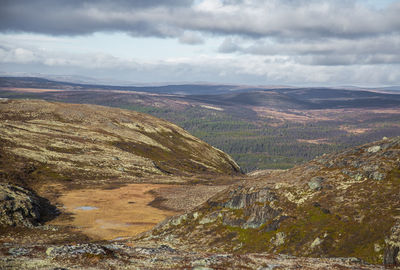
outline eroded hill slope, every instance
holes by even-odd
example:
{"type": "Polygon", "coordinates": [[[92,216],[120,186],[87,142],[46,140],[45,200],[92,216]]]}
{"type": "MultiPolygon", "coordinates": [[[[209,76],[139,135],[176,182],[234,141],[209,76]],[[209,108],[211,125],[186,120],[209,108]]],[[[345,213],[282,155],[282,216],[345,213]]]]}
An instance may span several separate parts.
{"type": "Polygon", "coordinates": [[[203,250],[241,253],[256,252],[265,252],[317,257],[356,257],[372,263],[384,263],[388,265],[400,265],[399,249],[400,243],[400,137],[375,142],[337,154],[324,155],[306,164],[281,173],[275,173],[255,179],[248,180],[232,187],[215,196],[194,211],[174,218],[160,225],[148,235],[142,237],[143,241],[165,241],[196,250],[203,250]]]}
{"type": "Polygon", "coordinates": [[[170,123],[145,114],[99,106],[56,103],[37,100],[10,100],[2,99],[0,103],[0,127],[2,155],[2,166],[4,170],[15,165],[15,158],[33,162],[40,167],[38,173],[47,173],[50,169],[54,174],[54,178],[65,178],[73,181],[77,179],[120,180],[128,181],[156,175],[230,174],[236,174],[241,170],[230,157],[221,151],[192,136],[177,126],[170,123]],[[14,156],[12,161],[9,156],[14,156]]]}

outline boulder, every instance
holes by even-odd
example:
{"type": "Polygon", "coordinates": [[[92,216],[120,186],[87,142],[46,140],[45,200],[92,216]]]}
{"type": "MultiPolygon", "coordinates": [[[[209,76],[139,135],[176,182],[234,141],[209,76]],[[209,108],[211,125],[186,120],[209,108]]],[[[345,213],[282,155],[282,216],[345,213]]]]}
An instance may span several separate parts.
{"type": "Polygon", "coordinates": [[[11,184],[4,183],[0,183],[0,225],[31,227],[38,226],[41,222],[53,217],[58,214],[58,210],[45,199],[38,196],[31,191],[22,187],[11,184]]]}
{"type": "Polygon", "coordinates": [[[40,213],[40,205],[39,198],[31,192],[21,187],[9,184],[5,184],[1,183],[0,186],[0,224],[6,225],[17,226],[21,226],[32,227],[38,224],[41,218],[40,213]]]}
{"type": "Polygon", "coordinates": [[[313,190],[321,190],[323,188],[322,183],[324,182],[324,178],[319,176],[315,177],[313,177],[308,183],[309,188],[313,190]]]}

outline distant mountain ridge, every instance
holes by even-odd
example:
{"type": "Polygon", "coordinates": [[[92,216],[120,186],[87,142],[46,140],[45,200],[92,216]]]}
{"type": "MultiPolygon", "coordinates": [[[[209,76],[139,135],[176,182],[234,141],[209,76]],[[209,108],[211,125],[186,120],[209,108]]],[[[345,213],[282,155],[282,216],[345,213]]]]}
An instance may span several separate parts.
{"type": "Polygon", "coordinates": [[[309,90],[318,91],[335,90],[335,92],[340,91],[357,91],[361,92],[382,90],[383,91],[389,91],[394,94],[398,94],[399,86],[376,88],[346,87],[299,87],[277,86],[257,86],[241,85],[219,84],[184,83],[180,84],[150,85],[142,86],[114,85],[98,83],[94,84],[90,83],[72,82],[48,79],[37,77],[12,77],[0,76],[0,87],[8,87],[23,88],[27,87],[32,88],[42,88],[57,89],[57,88],[73,90],[91,90],[95,89],[100,90],[115,90],[132,91],[152,93],[165,94],[201,95],[212,95],[247,92],[260,91],[274,91],[282,93],[286,93],[292,90],[299,91],[308,89],[309,90]]]}

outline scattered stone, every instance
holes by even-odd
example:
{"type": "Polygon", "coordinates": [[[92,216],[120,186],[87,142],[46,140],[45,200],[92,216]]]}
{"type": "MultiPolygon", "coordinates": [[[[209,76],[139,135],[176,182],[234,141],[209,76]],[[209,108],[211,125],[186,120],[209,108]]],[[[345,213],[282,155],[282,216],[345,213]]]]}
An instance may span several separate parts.
{"type": "Polygon", "coordinates": [[[137,252],[141,254],[151,255],[152,254],[169,253],[174,253],[177,251],[167,245],[163,244],[164,245],[161,245],[157,248],[142,247],[138,247],[134,249],[137,252]]]}
{"type": "Polygon", "coordinates": [[[10,248],[8,251],[8,253],[14,256],[22,256],[30,254],[31,250],[31,249],[20,247],[18,248],[10,248]]]}
{"type": "Polygon", "coordinates": [[[281,269],[281,265],[277,264],[270,264],[270,265],[258,268],[257,270],[268,270],[281,269]]]}
{"type": "Polygon", "coordinates": [[[213,270],[213,268],[211,268],[203,266],[196,266],[191,269],[196,270],[213,270]]]}
{"type": "Polygon", "coordinates": [[[324,240],[321,240],[318,236],[312,243],[310,247],[312,248],[310,249],[313,249],[319,246],[323,241],[324,240]]]}
{"type": "Polygon", "coordinates": [[[275,246],[279,246],[284,244],[286,238],[286,234],[283,232],[278,232],[275,236],[275,238],[272,238],[271,241],[275,246]]]}
{"type": "Polygon", "coordinates": [[[181,224],[182,222],[183,221],[187,219],[187,214],[183,214],[185,215],[182,215],[178,217],[173,218],[173,219],[169,222],[173,225],[177,226],[181,224]]]}
{"type": "Polygon", "coordinates": [[[222,218],[223,216],[222,214],[216,211],[217,212],[212,212],[212,213],[206,216],[199,220],[199,224],[201,224],[201,225],[210,223],[215,222],[218,218],[222,218]]]}
{"type": "Polygon", "coordinates": [[[357,181],[361,181],[363,177],[363,175],[359,173],[358,173],[352,177],[357,181]]]}
{"type": "Polygon", "coordinates": [[[381,173],[377,171],[373,172],[371,175],[370,173],[370,178],[374,179],[372,180],[380,181],[386,178],[386,174],[385,173],[381,173]]]}
{"type": "Polygon", "coordinates": [[[49,257],[59,257],[57,256],[75,257],[80,256],[85,254],[96,255],[106,254],[106,251],[102,246],[94,244],[79,244],[75,245],[68,245],[52,247],[47,248],[46,253],[49,257]]]}
{"type": "Polygon", "coordinates": [[[377,165],[366,165],[362,167],[362,170],[366,172],[371,172],[375,171],[379,169],[379,166],[377,165]]]}
{"type": "Polygon", "coordinates": [[[382,246],[379,244],[375,243],[374,246],[374,251],[378,253],[379,252],[382,250],[382,246]]]}
{"type": "Polygon", "coordinates": [[[323,181],[324,183],[324,178],[322,177],[316,176],[318,177],[313,177],[308,183],[309,188],[313,190],[321,190],[323,188],[322,185],[323,181]]]}
{"type": "Polygon", "coordinates": [[[373,146],[368,148],[367,151],[367,152],[371,153],[375,153],[381,150],[381,146],[377,145],[378,146],[373,146]]]}

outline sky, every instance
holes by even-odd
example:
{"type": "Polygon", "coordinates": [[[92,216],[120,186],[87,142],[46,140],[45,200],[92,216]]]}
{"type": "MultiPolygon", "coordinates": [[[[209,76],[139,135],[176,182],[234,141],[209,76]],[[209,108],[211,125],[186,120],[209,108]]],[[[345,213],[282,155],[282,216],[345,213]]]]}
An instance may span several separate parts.
{"type": "Polygon", "coordinates": [[[335,86],[343,85],[366,86],[379,86],[400,85],[400,0],[179,0],[32,0],[0,0],[0,75],[66,75],[92,78],[102,82],[139,84],[146,83],[191,83],[195,82],[258,85],[290,85],[335,86]]]}

